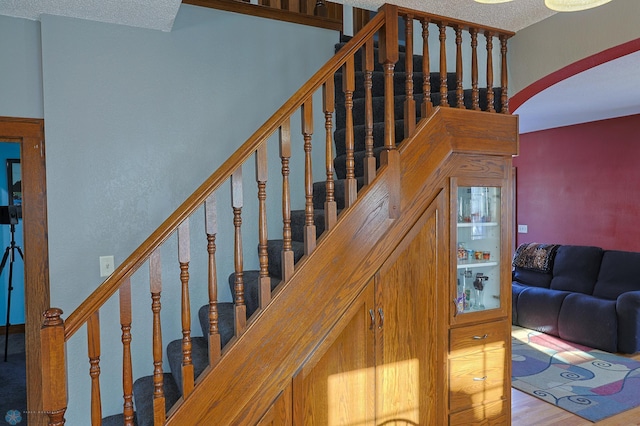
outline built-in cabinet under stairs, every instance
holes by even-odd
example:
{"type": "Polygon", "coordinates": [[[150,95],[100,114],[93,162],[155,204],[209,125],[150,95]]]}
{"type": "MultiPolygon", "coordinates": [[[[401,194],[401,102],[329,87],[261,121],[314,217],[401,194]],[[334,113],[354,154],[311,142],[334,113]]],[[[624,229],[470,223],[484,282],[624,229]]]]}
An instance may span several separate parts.
{"type": "MultiPolygon", "coordinates": [[[[138,378],[131,386],[124,377],[124,413],[102,418],[102,424],[172,425],[201,424],[351,424],[409,419],[406,424],[438,424],[450,417],[448,399],[438,396],[449,382],[447,366],[451,304],[450,290],[454,248],[451,239],[451,179],[491,179],[508,189],[511,157],[517,150],[517,119],[507,113],[506,79],[500,87],[478,88],[477,64],[473,65],[473,88],[461,89],[461,72],[425,71],[425,57],[414,54],[411,46],[395,44],[396,50],[387,47],[395,19],[412,20],[407,12],[388,6],[356,38],[339,40],[336,57],[308,83],[308,90],[322,89],[326,136],[326,180],[311,182],[311,172],[305,172],[306,203],[301,210],[290,209],[288,196],[291,138],[288,120],[276,116],[300,108],[305,154],[312,149],[311,99],[301,90],[220,169],[166,223],[177,229],[183,291],[183,336],[168,343],[159,357],[154,333],[154,375],[138,378]],[[205,226],[209,239],[210,271],[219,276],[215,266],[217,218],[208,213],[215,204],[212,191],[224,175],[231,181],[235,232],[235,271],[229,271],[228,282],[234,302],[219,302],[210,279],[210,300],[197,301],[188,299],[189,253],[180,246],[186,218],[198,203],[205,204],[205,226]],[[258,248],[261,270],[246,270],[242,267],[241,202],[235,198],[241,191],[234,164],[254,154],[261,226],[265,218],[264,154],[259,146],[261,138],[278,133],[281,161],[282,176],[283,237],[269,240],[261,228],[258,248]],[[199,330],[193,332],[188,325],[189,305],[198,305],[199,330]],[[381,32],[380,49],[372,35],[381,32]],[[171,371],[161,371],[164,358],[171,371]]],[[[160,291],[154,291],[154,272],[150,274],[155,329],[160,323],[160,291]]],[[[106,282],[114,290],[130,283],[128,270],[106,282]]],[[[126,343],[126,320],[123,324],[124,364],[131,362],[126,343]]],[[[141,249],[153,269],[155,247],[141,249]]],[[[174,230],[168,228],[149,237],[154,242],[174,230]]],[[[431,21],[431,25],[446,29],[447,23],[431,21]]],[[[494,34],[506,43],[507,34],[494,34]]],[[[480,30],[468,29],[475,39],[480,30]]],[[[497,398],[506,405],[508,395],[497,398]]]]}

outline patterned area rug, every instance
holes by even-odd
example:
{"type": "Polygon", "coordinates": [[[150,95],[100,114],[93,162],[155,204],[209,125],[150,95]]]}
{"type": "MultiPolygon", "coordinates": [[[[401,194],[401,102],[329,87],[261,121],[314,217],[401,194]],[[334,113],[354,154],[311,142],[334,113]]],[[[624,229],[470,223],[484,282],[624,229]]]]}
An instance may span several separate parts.
{"type": "Polygon", "coordinates": [[[512,387],[541,399],[593,422],[612,416],[640,405],[640,362],[632,359],[564,341],[539,332],[514,326],[512,330],[512,387]]]}

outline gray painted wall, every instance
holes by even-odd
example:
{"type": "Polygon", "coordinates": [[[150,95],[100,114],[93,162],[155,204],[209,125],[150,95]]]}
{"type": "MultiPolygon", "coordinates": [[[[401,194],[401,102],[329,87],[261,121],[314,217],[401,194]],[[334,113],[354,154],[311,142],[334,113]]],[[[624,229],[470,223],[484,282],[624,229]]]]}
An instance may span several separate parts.
{"type": "MultiPolygon", "coordinates": [[[[39,23],[15,18],[0,17],[0,56],[16,59],[0,63],[0,115],[45,118],[51,294],[52,305],[63,309],[65,318],[104,280],[99,277],[98,256],[113,254],[118,265],[196,188],[333,54],[333,46],[340,35],[336,32],[197,7],[182,4],[171,33],[44,15],[39,23]]],[[[121,410],[120,336],[117,300],[101,309],[103,358],[101,363],[105,415],[121,410]]],[[[88,418],[89,377],[86,350],[86,331],[82,328],[68,345],[70,403],[66,418],[68,424],[85,424],[88,418]]],[[[134,351],[149,350],[151,315],[148,282],[144,271],[134,278],[134,351]]],[[[163,250],[164,275],[163,299],[180,300],[176,250],[163,250]]],[[[167,302],[163,306],[163,334],[166,342],[179,337],[179,312],[167,302]]],[[[219,257],[221,299],[231,299],[225,281],[232,269],[232,256],[219,257]]],[[[135,376],[152,373],[151,354],[133,364],[135,376]]],[[[320,97],[315,97],[316,138],[323,140],[324,134],[320,97]]],[[[202,230],[192,228],[193,244],[206,247],[202,230]]],[[[257,221],[255,217],[242,217],[250,234],[257,221]]],[[[243,180],[255,183],[254,169],[246,169],[243,180]]],[[[204,285],[191,298],[207,301],[204,285]]],[[[195,269],[191,280],[203,280],[206,274],[195,269]]],[[[299,135],[299,119],[292,120],[292,134],[299,135]]],[[[269,202],[272,209],[282,210],[277,197],[269,202]]],[[[231,212],[221,213],[221,220],[230,220],[231,212]]],[[[298,186],[304,180],[299,176],[291,176],[298,186]]],[[[254,189],[247,189],[247,197],[255,198],[254,189]]],[[[228,198],[219,200],[219,204],[229,206],[228,198]]],[[[270,157],[274,162],[278,152],[271,150],[270,157]]]]}
{"type": "Polygon", "coordinates": [[[0,17],[0,116],[36,118],[43,118],[42,77],[42,67],[40,45],[40,26],[38,22],[1,16],[0,17]]]}

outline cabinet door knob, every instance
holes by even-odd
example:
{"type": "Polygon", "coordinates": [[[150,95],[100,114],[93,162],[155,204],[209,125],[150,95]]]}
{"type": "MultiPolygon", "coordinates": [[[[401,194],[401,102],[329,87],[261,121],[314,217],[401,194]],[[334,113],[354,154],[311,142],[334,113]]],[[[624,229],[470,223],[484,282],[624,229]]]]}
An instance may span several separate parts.
{"type": "Polygon", "coordinates": [[[487,338],[488,336],[488,334],[485,334],[481,336],[473,336],[473,340],[483,340],[487,338]]]}
{"type": "Polygon", "coordinates": [[[369,329],[371,330],[374,328],[375,324],[375,314],[373,309],[369,309],[370,321],[370,325],[369,329]]]}
{"type": "Polygon", "coordinates": [[[384,323],[384,314],[382,308],[378,308],[378,310],[379,318],[380,318],[378,327],[381,328],[383,327],[384,323]]]}
{"type": "Polygon", "coordinates": [[[473,381],[485,381],[487,378],[487,376],[482,377],[478,378],[479,377],[473,378],[473,381]]]}

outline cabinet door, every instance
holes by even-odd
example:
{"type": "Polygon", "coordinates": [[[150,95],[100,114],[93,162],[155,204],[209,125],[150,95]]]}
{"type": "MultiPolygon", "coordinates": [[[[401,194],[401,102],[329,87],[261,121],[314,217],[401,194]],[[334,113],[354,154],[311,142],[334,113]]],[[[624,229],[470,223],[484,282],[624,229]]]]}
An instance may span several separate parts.
{"type": "Polygon", "coordinates": [[[374,425],[375,370],[374,361],[374,324],[371,318],[374,306],[374,286],[372,280],[347,313],[341,318],[322,344],[293,380],[294,425],[329,425],[336,426],[359,425],[374,425]]]}
{"type": "Polygon", "coordinates": [[[377,278],[376,287],[378,315],[377,367],[376,424],[417,424],[422,425],[443,424],[438,420],[436,395],[439,376],[436,366],[437,352],[437,321],[436,316],[438,283],[447,283],[447,268],[439,265],[440,251],[444,245],[444,225],[441,220],[445,196],[441,194],[402,241],[380,270],[377,278]]]}
{"type": "Polygon", "coordinates": [[[506,316],[508,303],[503,299],[510,292],[505,292],[505,282],[508,278],[509,238],[505,227],[509,221],[506,215],[507,207],[504,199],[508,199],[505,181],[501,180],[473,179],[459,179],[453,178],[451,190],[451,210],[453,255],[455,268],[451,285],[451,294],[453,323],[475,321],[506,316]]]}

